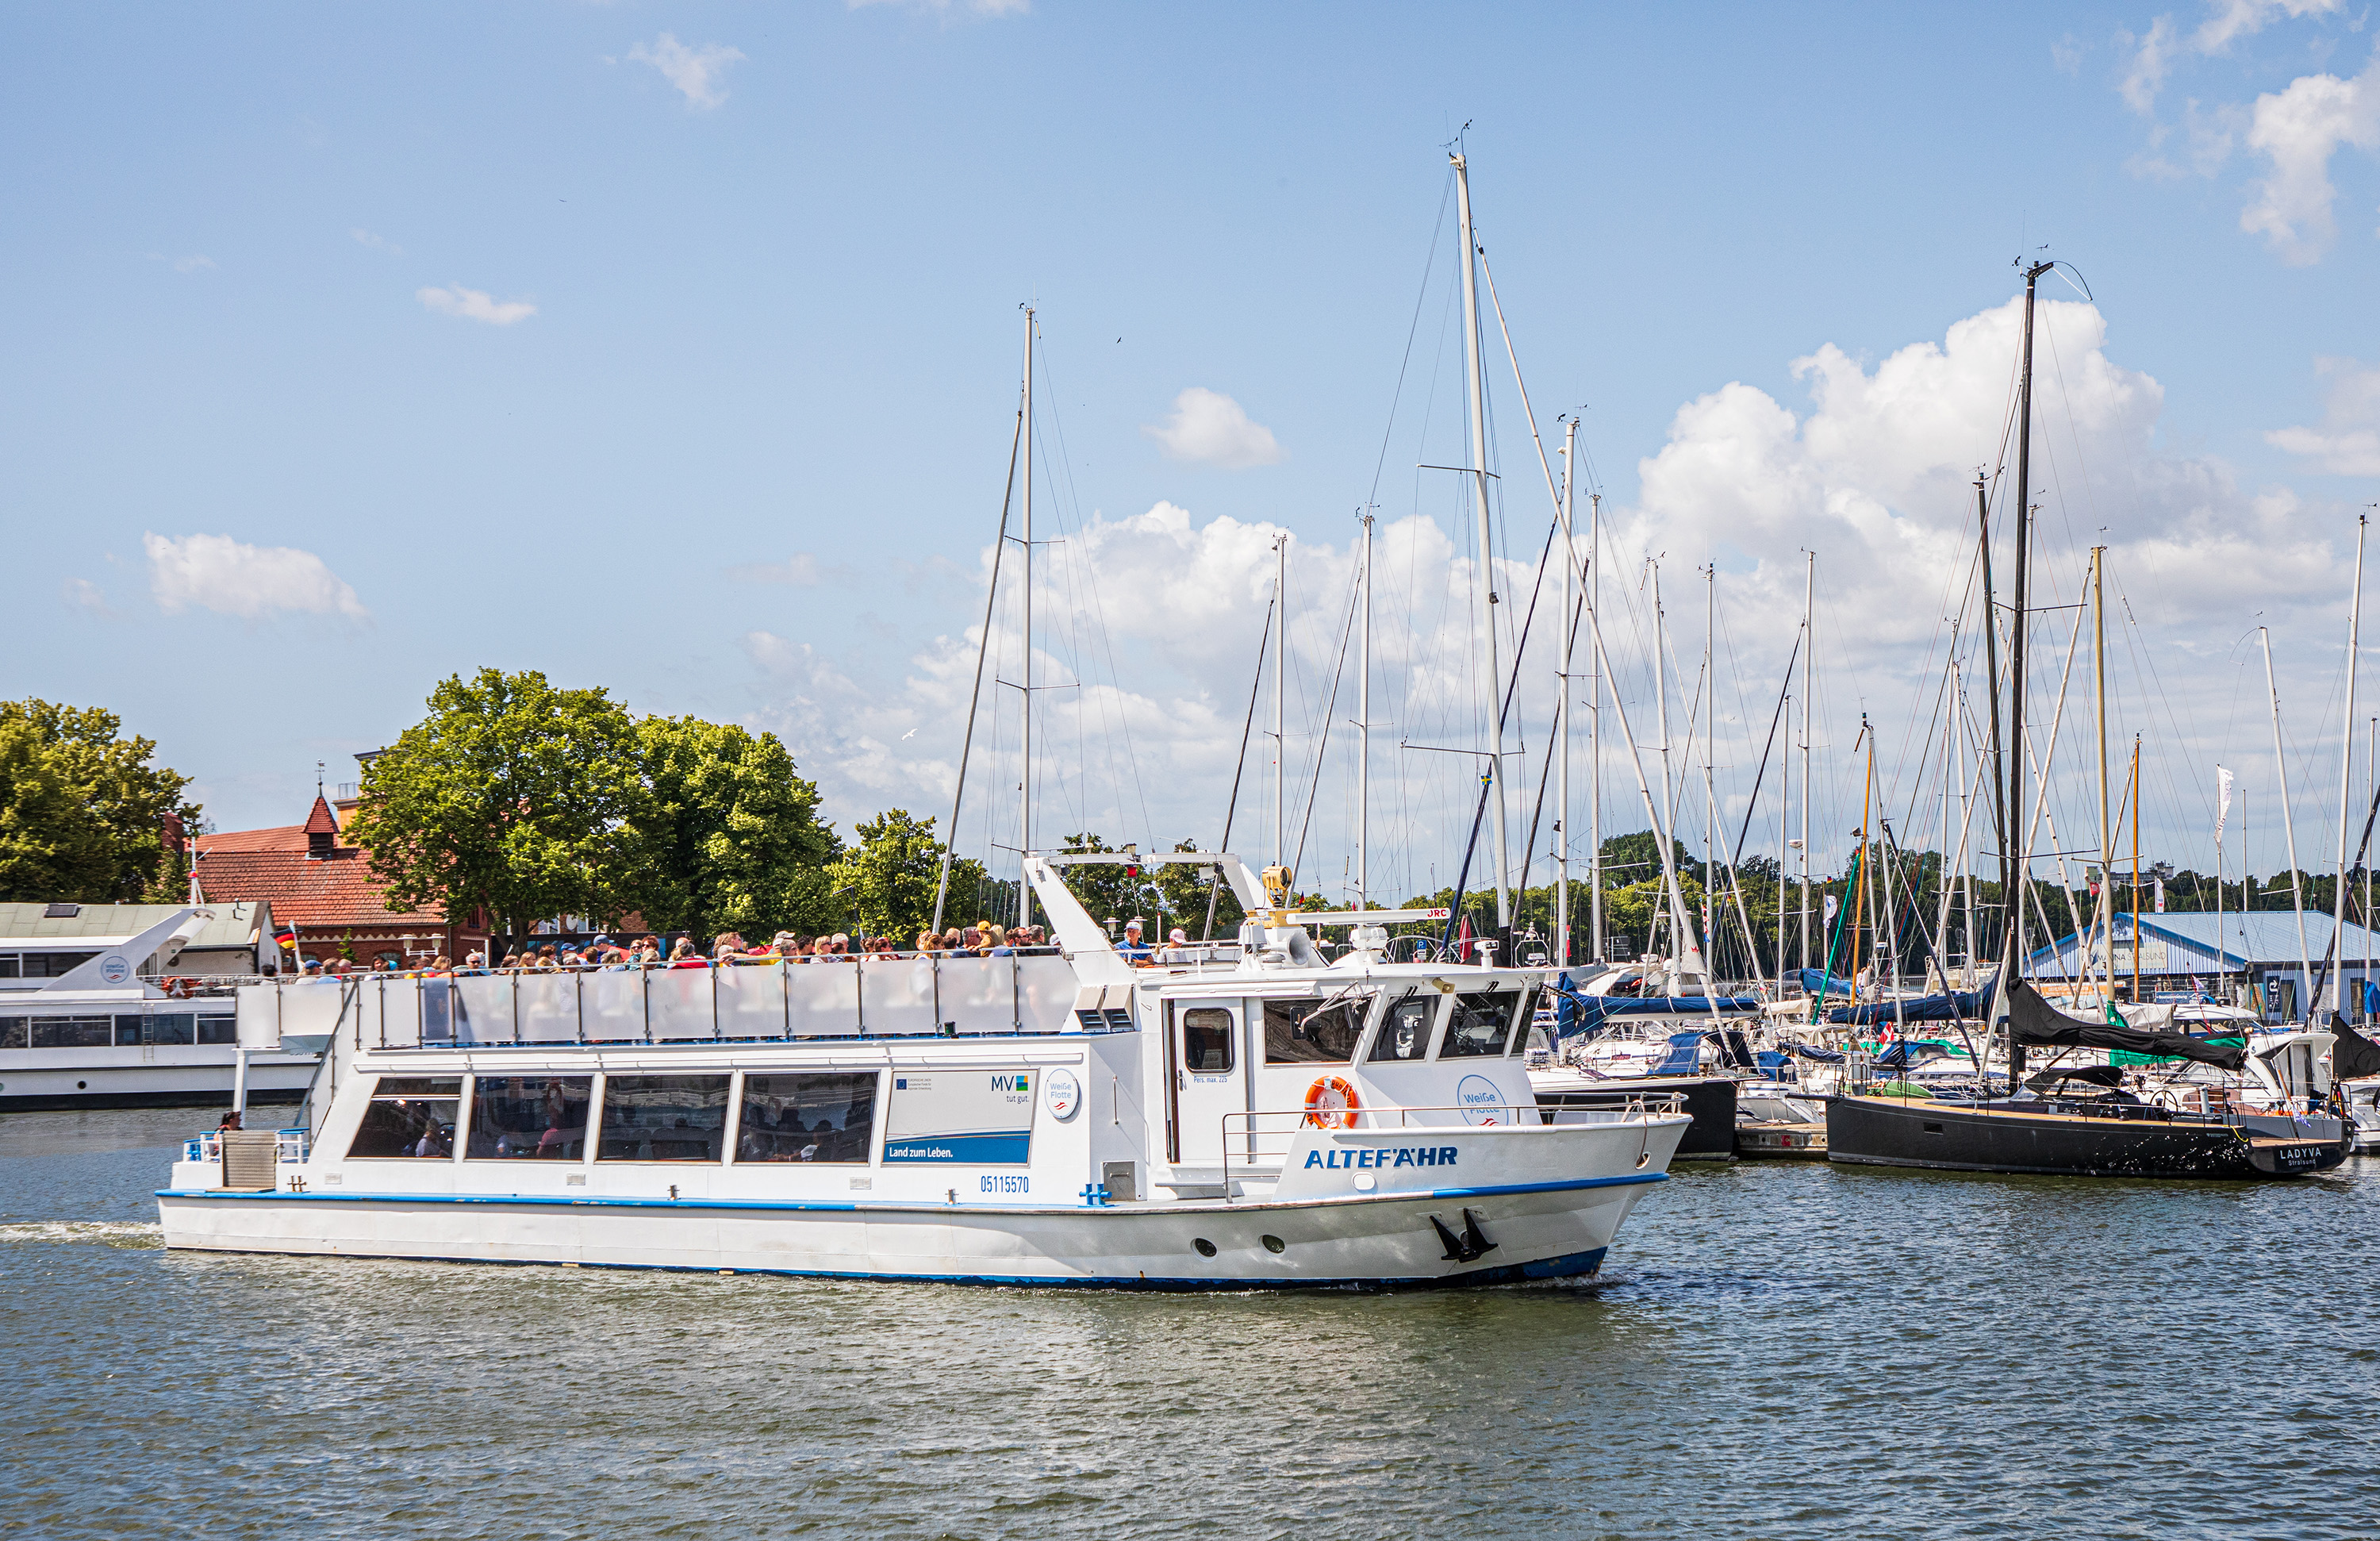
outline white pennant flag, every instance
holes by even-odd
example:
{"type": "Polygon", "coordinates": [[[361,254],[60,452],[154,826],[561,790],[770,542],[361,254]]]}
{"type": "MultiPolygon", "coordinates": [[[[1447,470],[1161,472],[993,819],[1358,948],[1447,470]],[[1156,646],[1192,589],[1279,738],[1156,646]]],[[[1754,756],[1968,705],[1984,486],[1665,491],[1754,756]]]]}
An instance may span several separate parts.
{"type": "Polygon", "coordinates": [[[2221,840],[2232,802],[2233,772],[2218,765],[2216,769],[2216,782],[2218,814],[2215,839],[2221,840]]]}

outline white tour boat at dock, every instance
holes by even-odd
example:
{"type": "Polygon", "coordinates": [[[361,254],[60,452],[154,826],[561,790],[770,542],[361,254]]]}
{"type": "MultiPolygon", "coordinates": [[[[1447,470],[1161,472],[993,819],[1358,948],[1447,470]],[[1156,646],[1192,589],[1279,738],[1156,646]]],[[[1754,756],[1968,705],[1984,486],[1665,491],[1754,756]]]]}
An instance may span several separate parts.
{"type": "Polygon", "coordinates": [[[1126,858],[1028,856],[1024,868],[1060,947],[1014,956],[870,956],[685,969],[291,982],[242,991],[239,1037],[251,1050],[328,1035],[331,1046],[301,1129],[193,1139],[157,1199],[168,1246],[225,1251],[778,1272],[802,1275],[1172,1289],[1482,1284],[1594,1275],[1628,1211],[1665,1173],[1687,1120],[1657,1093],[1606,1109],[1545,1114],[1533,1098],[1523,1050],[1540,969],[1385,962],[1385,913],[1368,912],[1347,955],[1326,962],[1304,926],[1357,918],[1287,913],[1234,856],[1175,855],[1220,868],[1253,916],[1237,941],[1140,967],[1117,950],[1057,876],[1061,863],[1126,858]]]}
{"type": "MultiPolygon", "coordinates": [[[[0,1111],[65,1109],[225,1105],[235,1100],[297,1101],[314,1077],[318,1056],[310,1046],[295,1042],[245,1054],[237,1042],[238,979],[202,972],[174,974],[175,962],[232,906],[56,906],[51,921],[16,919],[0,937],[0,1111]],[[142,923],[135,930],[92,933],[74,923],[85,908],[136,909],[142,923]]],[[[32,912],[42,906],[9,905],[10,912],[32,912]]]]}

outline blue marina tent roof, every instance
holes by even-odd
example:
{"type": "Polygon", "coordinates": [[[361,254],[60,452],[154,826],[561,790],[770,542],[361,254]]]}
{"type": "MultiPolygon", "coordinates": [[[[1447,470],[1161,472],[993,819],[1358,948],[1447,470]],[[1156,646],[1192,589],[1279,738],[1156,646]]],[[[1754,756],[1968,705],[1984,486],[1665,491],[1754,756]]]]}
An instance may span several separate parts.
{"type": "MultiPolygon", "coordinates": [[[[2168,961],[2162,967],[2144,957],[2143,972],[2170,974],[2298,965],[2301,957],[2295,915],[2289,909],[2222,913],[2219,953],[2216,912],[2146,914],[2138,916],[2144,954],[2165,942],[2168,961]]],[[[2031,953],[2027,972],[2037,978],[2081,971],[2083,946],[2079,936],[2072,934],[2031,953]]],[[[2345,928],[2342,965],[2358,974],[2367,954],[2380,962],[2380,934],[2350,922],[2345,928]]],[[[2305,916],[2305,948],[2318,970],[2328,949],[2334,926],[2331,915],[2308,912],[2305,916]]],[[[2131,942],[2133,916],[2124,909],[2112,917],[2112,938],[2120,945],[2131,942]]]]}

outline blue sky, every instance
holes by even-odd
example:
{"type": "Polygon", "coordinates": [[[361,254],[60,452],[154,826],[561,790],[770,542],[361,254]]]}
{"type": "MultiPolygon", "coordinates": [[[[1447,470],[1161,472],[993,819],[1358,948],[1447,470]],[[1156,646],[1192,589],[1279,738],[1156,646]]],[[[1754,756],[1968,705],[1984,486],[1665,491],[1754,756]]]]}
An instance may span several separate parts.
{"type": "MultiPolygon", "coordinates": [[[[1540,420],[1584,408],[1585,446],[1632,553],[1666,550],[1673,591],[1718,563],[1751,701],[1771,692],[1799,602],[1798,516],[1697,522],[1643,468],[1680,442],[1682,409],[1737,383],[1802,420],[1827,417],[1803,360],[1830,346],[1861,377],[2010,298],[2012,257],[2045,245],[2080,268],[2111,396],[2061,395],[2081,471],[2054,523],[2062,571],[2102,524],[2170,672],[2135,717],[2189,722],[2153,821],[2195,840],[2210,759],[2255,754],[2234,637],[2265,619],[2281,631],[2285,704],[2312,782],[2335,725],[2347,529],[2380,482],[2374,314],[2380,93],[2366,9],[2236,0],[2207,7],[1803,7],[1099,6],[1030,5],[18,7],[6,22],[0,483],[21,604],[6,692],[108,706],[190,775],[224,829],[297,818],[315,765],[394,738],[439,676],[492,663],[610,687],[636,709],[746,720],[782,730],[844,825],[888,804],[937,807],[956,749],[949,667],[967,663],[1016,394],[1023,300],[1038,303],[1046,339],[1044,500],[1100,559],[1107,679],[1144,768],[1049,814],[1148,839],[1213,831],[1261,620],[1264,532],[1294,531],[1311,624],[1297,653],[1308,720],[1325,688],[1353,512],[1378,487],[1382,520],[1431,519],[1464,562],[1461,507],[1413,464],[1461,456],[1442,145],[1466,125],[1480,226],[1540,420]],[[1273,453],[1160,433],[1193,387],[1234,402],[1273,453]],[[1189,550],[1220,561],[1227,605],[1154,604],[1148,585],[1189,550]],[[1164,504],[1194,532],[1135,558],[1128,523],[1164,504]]],[[[1872,626],[1908,590],[1836,543],[1837,744],[1860,710],[1911,716],[1930,625],[1872,626]]],[[[1512,552],[1534,554],[1546,504],[1508,373],[1494,388],[1512,552]]],[[[1964,514],[1941,465],[1912,480],[1893,518],[1953,526],[1964,514]]],[[[1813,450],[1815,510],[1876,482],[1855,453],[1813,450]]],[[[1415,884],[1460,841],[1436,815],[1401,827],[1415,884]]],[[[1712,409],[1708,443],[1740,446],[1744,429],[1740,394],[1712,409]]],[[[1454,689],[1398,732],[1460,730],[1454,689]]]]}

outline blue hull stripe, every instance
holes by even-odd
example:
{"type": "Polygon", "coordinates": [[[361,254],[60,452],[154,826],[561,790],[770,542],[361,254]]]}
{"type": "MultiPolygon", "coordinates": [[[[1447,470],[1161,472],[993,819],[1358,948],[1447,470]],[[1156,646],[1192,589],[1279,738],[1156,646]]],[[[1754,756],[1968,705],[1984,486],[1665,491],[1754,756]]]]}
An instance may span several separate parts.
{"type": "MultiPolygon", "coordinates": [[[[547,1206],[709,1210],[842,1212],[875,1211],[994,1213],[1078,1216],[1088,1207],[1057,1208],[996,1205],[828,1201],[781,1201],[543,1195],[434,1195],[167,1189],[155,1191],[154,1197],[237,1201],[547,1206]]],[[[1415,1193],[1322,1196],[1312,1200],[1264,1200],[1232,1204],[1138,1206],[1108,1211],[1138,1215],[1241,1213],[1281,1207],[1398,1202],[1454,1202],[1485,1197],[1641,1184],[1667,1181],[1667,1173],[1633,1173],[1626,1175],[1548,1183],[1431,1190],[1415,1193]]]]}

